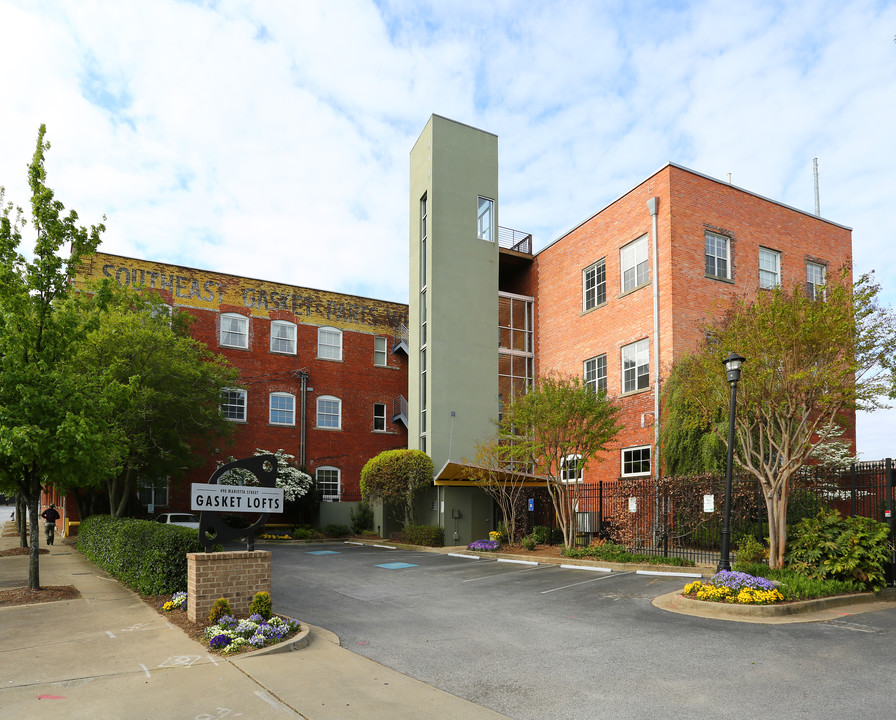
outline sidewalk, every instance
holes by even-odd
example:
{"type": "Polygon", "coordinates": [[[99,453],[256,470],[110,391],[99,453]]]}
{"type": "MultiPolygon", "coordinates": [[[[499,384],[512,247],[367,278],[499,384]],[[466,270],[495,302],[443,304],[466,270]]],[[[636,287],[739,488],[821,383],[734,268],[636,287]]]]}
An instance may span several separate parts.
{"type": "MultiPolygon", "coordinates": [[[[226,659],[209,653],[129,590],[85,559],[73,546],[58,543],[40,558],[41,585],[73,585],[81,592],[81,599],[0,608],[0,703],[4,717],[21,719],[140,718],[272,718],[301,717],[310,720],[407,720],[423,718],[493,720],[506,717],[410,678],[340,647],[336,635],[312,626],[309,646],[294,652],[226,659]]],[[[0,557],[0,589],[27,585],[28,556],[0,557]]],[[[19,540],[9,536],[0,538],[0,550],[16,546],[19,540]]]]}

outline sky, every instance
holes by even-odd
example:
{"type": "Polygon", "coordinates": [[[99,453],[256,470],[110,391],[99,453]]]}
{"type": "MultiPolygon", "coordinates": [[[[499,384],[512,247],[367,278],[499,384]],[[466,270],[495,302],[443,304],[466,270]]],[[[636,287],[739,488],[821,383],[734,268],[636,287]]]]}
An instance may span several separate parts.
{"type": "MultiPolygon", "coordinates": [[[[671,161],[810,213],[815,211],[813,157],[818,159],[821,216],[852,228],[855,272],[875,271],[885,304],[896,305],[896,242],[891,215],[896,187],[896,1],[637,1],[298,0],[204,1],[0,0],[0,178],[7,200],[28,208],[27,166],[42,122],[52,147],[47,156],[48,184],[85,225],[107,218],[101,251],[392,301],[408,302],[408,153],[433,112],[499,135],[500,224],[533,233],[536,252],[671,161]]],[[[896,410],[859,416],[858,442],[862,460],[896,455],[896,410]]]]}

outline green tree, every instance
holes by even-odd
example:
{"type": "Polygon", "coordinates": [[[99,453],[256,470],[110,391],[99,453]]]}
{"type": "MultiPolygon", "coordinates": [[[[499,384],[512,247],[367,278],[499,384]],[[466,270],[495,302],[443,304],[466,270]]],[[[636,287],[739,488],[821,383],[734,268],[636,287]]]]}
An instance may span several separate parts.
{"type": "Polygon", "coordinates": [[[401,449],[384,451],[367,461],[361,473],[360,486],[363,500],[398,506],[405,526],[416,524],[414,503],[417,495],[421,490],[431,484],[433,477],[433,464],[431,458],[425,453],[418,450],[401,449]]]}
{"type": "Polygon", "coordinates": [[[504,525],[507,529],[508,542],[516,542],[520,503],[524,495],[526,481],[532,481],[532,476],[520,471],[520,467],[525,464],[515,460],[512,444],[501,440],[497,435],[475,444],[475,457],[472,462],[466,461],[471,476],[477,483],[498,505],[501,511],[504,525]]]}
{"type": "Polygon", "coordinates": [[[95,397],[106,413],[106,424],[116,430],[122,454],[118,467],[104,478],[112,515],[125,516],[134,490],[140,482],[149,485],[165,477],[182,475],[184,469],[202,461],[202,452],[213,452],[213,447],[234,430],[220,411],[222,389],[237,384],[238,373],[224,358],[213,354],[206,346],[188,335],[193,316],[167,307],[155,293],[134,291],[106,280],[91,292],[71,298],[63,309],[85,324],[84,340],[74,350],[70,363],[78,373],[97,379],[95,397]]]}
{"type": "Polygon", "coordinates": [[[46,128],[40,125],[36,149],[27,172],[31,191],[31,230],[36,239],[28,260],[22,248],[26,221],[21,209],[5,203],[5,195],[0,189],[0,466],[2,473],[26,502],[30,516],[30,536],[29,589],[39,589],[39,500],[43,484],[64,490],[73,478],[101,474],[115,454],[106,443],[106,429],[96,416],[97,407],[89,401],[93,379],[73,374],[67,360],[72,346],[78,340],[76,327],[70,326],[70,318],[57,314],[57,303],[69,293],[69,278],[82,259],[96,250],[105,227],[102,223],[86,228],[78,225],[78,214],[73,210],[64,215],[65,208],[46,184],[45,155],[50,146],[45,140],[46,128]]]}
{"type": "Polygon", "coordinates": [[[882,407],[886,396],[894,397],[893,350],[896,339],[896,318],[891,310],[879,305],[879,288],[868,275],[851,284],[846,268],[828,285],[818,300],[808,297],[801,286],[763,291],[753,300],[739,297],[719,320],[704,327],[704,340],[694,353],[678,361],[673,372],[681,381],[671,412],[694,412],[696,421],[707,425],[727,447],[727,424],[718,425],[717,420],[728,415],[729,389],[722,360],[732,350],[746,358],[738,388],[734,461],[759,481],[769,515],[770,566],[776,568],[782,565],[787,539],[786,519],[791,479],[820,446],[832,440],[832,428],[858,410],[870,411],[882,407]]]}
{"type": "Polygon", "coordinates": [[[617,421],[619,409],[607,396],[605,391],[593,392],[579,377],[554,373],[541,378],[532,391],[516,399],[507,406],[499,424],[501,437],[508,441],[518,462],[530,463],[535,470],[546,477],[547,486],[566,547],[571,547],[576,533],[576,518],[582,473],[614,439],[622,428],[617,421]]]}

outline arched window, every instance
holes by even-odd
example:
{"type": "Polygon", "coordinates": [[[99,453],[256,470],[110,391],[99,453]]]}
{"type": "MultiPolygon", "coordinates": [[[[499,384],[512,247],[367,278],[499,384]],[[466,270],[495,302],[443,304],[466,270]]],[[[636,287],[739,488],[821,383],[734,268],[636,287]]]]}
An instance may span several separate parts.
{"type": "Polygon", "coordinates": [[[331,327],[321,327],[318,331],[318,358],[336,360],[342,360],[342,331],[331,327]]]}
{"type": "Polygon", "coordinates": [[[271,352],[290,354],[296,355],[296,325],[290,322],[280,321],[271,321],[270,348],[271,352]]]}
{"type": "Polygon", "coordinates": [[[249,319],[243,315],[235,314],[222,314],[220,318],[220,346],[248,349],[248,333],[249,319]]]}

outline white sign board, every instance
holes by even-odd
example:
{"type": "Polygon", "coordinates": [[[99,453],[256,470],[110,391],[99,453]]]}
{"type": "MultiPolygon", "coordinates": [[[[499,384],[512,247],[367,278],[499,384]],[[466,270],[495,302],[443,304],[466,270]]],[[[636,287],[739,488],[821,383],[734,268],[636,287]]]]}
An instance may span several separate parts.
{"type": "Polygon", "coordinates": [[[704,512],[710,513],[714,512],[714,495],[710,494],[706,494],[703,496],[704,512]]]}
{"type": "Polygon", "coordinates": [[[284,512],[284,489],[250,486],[223,485],[202,483],[193,483],[191,487],[191,509],[201,511],[280,513],[284,512]]]}
{"type": "Polygon", "coordinates": [[[637,512],[637,497],[629,497],[628,503],[629,507],[629,512],[633,513],[637,512]]]}

